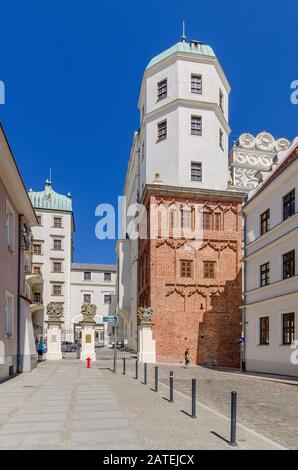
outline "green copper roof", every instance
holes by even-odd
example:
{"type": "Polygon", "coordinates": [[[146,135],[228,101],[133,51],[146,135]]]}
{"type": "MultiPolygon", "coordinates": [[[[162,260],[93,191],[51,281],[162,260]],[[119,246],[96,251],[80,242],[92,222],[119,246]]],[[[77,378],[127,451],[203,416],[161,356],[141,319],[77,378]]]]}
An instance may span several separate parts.
{"type": "Polygon", "coordinates": [[[45,209],[61,211],[67,211],[72,212],[72,199],[69,193],[67,196],[59,194],[52,189],[52,184],[48,179],[45,183],[45,191],[35,192],[30,189],[28,194],[33,206],[36,209],[45,209]]]}
{"type": "Polygon", "coordinates": [[[215,57],[214,51],[209,45],[205,45],[197,41],[188,43],[185,41],[181,41],[176,44],[153,58],[149,63],[146,68],[147,69],[158,63],[163,60],[175,53],[179,52],[198,55],[202,55],[206,56],[215,57]]]}

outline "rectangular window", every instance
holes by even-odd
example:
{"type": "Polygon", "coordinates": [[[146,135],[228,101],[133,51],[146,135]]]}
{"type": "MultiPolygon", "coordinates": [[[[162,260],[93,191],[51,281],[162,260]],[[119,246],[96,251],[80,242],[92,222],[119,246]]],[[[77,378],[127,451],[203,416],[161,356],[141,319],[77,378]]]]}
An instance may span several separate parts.
{"type": "Polygon", "coordinates": [[[202,117],[200,116],[196,116],[192,115],[191,118],[191,134],[194,135],[202,136],[202,117]]]}
{"type": "Polygon", "coordinates": [[[87,271],[86,273],[85,271],[83,277],[85,281],[91,281],[91,272],[87,271]]]}
{"type": "Polygon", "coordinates": [[[104,281],[109,282],[111,282],[111,273],[109,272],[105,272],[104,275],[104,281]]]}
{"type": "Polygon", "coordinates": [[[165,79],[159,82],[158,81],[157,88],[157,97],[158,101],[162,99],[167,97],[167,79],[165,79]]]}
{"type": "Polygon", "coordinates": [[[40,304],[42,303],[41,298],[41,293],[39,292],[34,292],[33,295],[33,303],[37,303],[40,304]]]}
{"type": "Polygon", "coordinates": [[[283,279],[286,279],[295,276],[295,250],[291,250],[293,251],[287,253],[283,255],[283,279]]]}
{"type": "Polygon", "coordinates": [[[6,203],[6,247],[13,251],[14,250],[15,240],[15,215],[13,210],[8,201],[6,203]]]}
{"type": "Polygon", "coordinates": [[[62,228],[62,218],[60,217],[54,217],[54,228],[62,228]]]}
{"type": "Polygon", "coordinates": [[[270,263],[268,262],[260,266],[260,285],[261,287],[265,286],[269,284],[270,276],[270,263]]]}
{"type": "Polygon", "coordinates": [[[111,304],[112,302],[112,295],[110,294],[104,294],[104,304],[111,304]]]}
{"type": "Polygon", "coordinates": [[[214,216],[214,229],[217,231],[221,230],[221,214],[219,213],[215,213],[214,216]]]}
{"type": "Polygon", "coordinates": [[[283,197],[283,220],[285,220],[295,214],[295,189],[292,190],[292,191],[283,197]]]}
{"type": "Polygon", "coordinates": [[[204,261],[203,266],[203,268],[204,278],[209,279],[214,279],[215,277],[215,262],[211,261],[204,261]]]}
{"type": "Polygon", "coordinates": [[[54,261],[53,264],[53,272],[57,273],[61,273],[62,271],[62,263],[59,261],[54,261]]]}
{"type": "Polygon", "coordinates": [[[222,111],[224,111],[223,108],[223,102],[224,96],[220,88],[219,91],[219,106],[222,111]]]}
{"type": "Polygon", "coordinates": [[[53,287],[53,291],[52,291],[54,296],[61,296],[62,294],[62,285],[60,284],[54,284],[53,287]]]}
{"type": "Polygon", "coordinates": [[[270,227],[270,209],[268,209],[260,215],[260,231],[261,235],[263,235],[269,231],[270,227]]]}
{"type": "Polygon", "coordinates": [[[41,227],[41,215],[36,215],[36,218],[39,226],[40,225],[41,227]]]}
{"type": "Polygon", "coordinates": [[[62,250],[62,240],[60,239],[54,239],[53,244],[53,248],[54,250],[58,250],[58,251],[62,250]]]}
{"type": "Polygon", "coordinates": [[[41,255],[41,253],[42,255],[41,244],[35,244],[34,242],[33,247],[33,254],[36,255],[41,255]]]}
{"type": "Polygon", "coordinates": [[[293,343],[295,339],[295,316],[294,312],[290,313],[283,314],[283,344],[285,345],[289,345],[293,343]]]}
{"type": "Polygon", "coordinates": [[[212,229],[211,224],[211,214],[207,212],[204,212],[203,215],[203,229],[207,230],[211,230],[212,229]]]}
{"type": "Polygon", "coordinates": [[[191,93],[200,94],[202,94],[202,76],[197,74],[191,74],[191,93]]]}
{"type": "Polygon", "coordinates": [[[260,345],[269,345],[269,316],[265,316],[267,317],[261,317],[259,320],[260,332],[260,336],[259,341],[260,345]]]}
{"type": "Polygon", "coordinates": [[[5,292],[5,336],[9,337],[13,337],[14,335],[14,296],[8,292],[5,292]]]}
{"type": "Polygon", "coordinates": [[[199,162],[191,162],[191,181],[202,181],[202,164],[199,162]]]}
{"type": "Polygon", "coordinates": [[[89,294],[83,294],[83,303],[86,304],[91,304],[91,294],[87,293],[89,294]]]}
{"type": "Polygon", "coordinates": [[[158,141],[163,140],[167,138],[167,121],[165,120],[157,124],[158,133],[157,137],[158,141]]]}
{"type": "Polygon", "coordinates": [[[223,143],[223,132],[221,128],[219,130],[219,145],[222,150],[224,150],[223,143]]]}
{"type": "Polygon", "coordinates": [[[183,278],[192,278],[193,276],[193,262],[190,260],[181,260],[180,263],[180,276],[183,278]]]}

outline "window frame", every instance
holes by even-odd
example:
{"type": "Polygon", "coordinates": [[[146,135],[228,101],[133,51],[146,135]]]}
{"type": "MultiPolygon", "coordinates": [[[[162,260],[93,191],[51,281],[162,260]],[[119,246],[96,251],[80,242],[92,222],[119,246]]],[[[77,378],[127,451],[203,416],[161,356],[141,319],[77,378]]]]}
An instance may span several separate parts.
{"type": "Polygon", "coordinates": [[[284,221],[293,216],[295,213],[296,208],[295,207],[295,202],[296,192],[294,187],[293,189],[283,196],[283,205],[282,203],[283,211],[283,221],[284,221]],[[288,198],[288,201],[286,201],[286,198],[288,198]]]}
{"type": "Polygon", "coordinates": [[[83,271],[83,280],[86,281],[92,281],[92,272],[90,271],[83,271]],[[91,276],[90,277],[86,276],[87,274],[91,276]]]}
{"type": "Polygon", "coordinates": [[[92,293],[88,292],[84,292],[86,293],[83,293],[83,297],[82,302],[84,304],[92,304],[92,293]],[[89,302],[85,300],[85,296],[88,296],[90,298],[90,302],[89,302]]]}
{"type": "Polygon", "coordinates": [[[157,102],[158,102],[168,97],[168,82],[167,78],[165,78],[157,82],[157,102]]]}
{"type": "Polygon", "coordinates": [[[110,305],[112,302],[112,293],[110,293],[106,292],[108,293],[103,293],[103,301],[104,305],[110,305]],[[106,299],[108,296],[110,300],[108,303],[106,300],[106,299]]]}
{"type": "Polygon", "coordinates": [[[206,279],[216,279],[216,261],[208,260],[204,260],[203,263],[203,278],[206,279]],[[210,271],[210,266],[212,266],[212,268],[210,271]],[[207,270],[206,268],[207,266],[207,270]]]}
{"type": "Polygon", "coordinates": [[[224,152],[224,146],[223,142],[224,132],[220,126],[219,129],[219,146],[224,152]]]}
{"type": "Polygon", "coordinates": [[[193,279],[194,275],[193,260],[185,259],[181,259],[180,262],[180,277],[186,279],[193,279]]]}
{"type": "Polygon", "coordinates": [[[191,81],[190,79],[191,85],[191,93],[193,94],[197,94],[202,95],[203,93],[203,83],[202,74],[195,73],[191,73],[191,81]],[[198,82],[198,84],[195,80],[198,78],[199,79],[198,82]]]}
{"type": "Polygon", "coordinates": [[[8,199],[6,200],[5,215],[6,213],[5,231],[5,241],[7,249],[13,253],[14,253],[16,244],[16,215],[14,210],[8,199]]]}
{"type": "Polygon", "coordinates": [[[270,263],[269,261],[264,263],[259,266],[259,273],[260,287],[262,287],[266,286],[270,284],[270,263]]]}
{"type": "Polygon", "coordinates": [[[287,313],[283,313],[282,316],[282,345],[292,345],[295,340],[295,312],[289,312],[287,313]],[[292,320],[289,321],[293,323],[293,325],[285,326],[285,321],[287,316],[293,316],[292,320]],[[286,339],[286,335],[289,335],[289,339],[287,341],[286,339]]]}
{"type": "Polygon", "coordinates": [[[269,315],[265,315],[267,316],[263,316],[259,317],[259,345],[269,345],[270,343],[270,319],[269,315]]]}
{"type": "Polygon", "coordinates": [[[295,268],[296,270],[295,263],[295,258],[296,254],[295,249],[294,249],[282,254],[282,270],[283,280],[288,279],[295,276],[295,268]],[[290,259],[286,259],[287,256],[290,259]]]}
{"type": "Polygon", "coordinates": [[[194,182],[202,182],[202,162],[195,161],[191,161],[190,170],[191,181],[194,182]],[[198,175],[197,177],[194,173],[193,175],[193,171],[198,173],[198,175]],[[197,168],[194,167],[197,166],[197,168]]]}
{"type": "Polygon", "coordinates": [[[14,338],[15,328],[15,297],[10,291],[6,290],[4,292],[4,336],[7,338],[14,338]],[[9,300],[10,302],[11,310],[9,313],[7,307],[8,305],[7,301],[9,300]],[[10,319],[8,316],[8,313],[10,315],[10,319]]]}
{"type": "Polygon", "coordinates": [[[165,119],[157,123],[157,142],[159,142],[167,139],[167,134],[168,136],[167,129],[167,119],[165,119]]]}
{"type": "Polygon", "coordinates": [[[62,244],[62,239],[60,238],[55,238],[54,236],[53,241],[53,250],[58,251],[63,251],[62,244]],[[59,242],[60,246],[60,248],[56,248],[55,243],[58,242],[59,242]]]}
{"type": "Polygon", "coordinates": [[[195,115],[191,114],[191,126],[190,131],[191,135],[197,136],[200,137],[202,136],[202,116],[200,115],[195,115]]]}
{"type": "Polygon", "coordinates": [[[52,286],[52,296],[56,297],[57,296],[63,296],[63,292],[62,285],[61,283],[53,283],[52,286]],[[60,288],[60,293],[55,293],[55,288],[58,287],[60,288]]]}
{"type": "Polygon", "coordinates": [[[63,228],[63,220],[62,216],[53,216],[53,228],[63,228]],[[57,219],[60,220],[60,224],[56,224],[55,220],[57,219]]]}
{"type": "Polygon", "coordinates": [[[104,272],[104,282],[112,282],[112,273],[110,272],[104,272]],[[106,279],[106,275],[109,275],[109,279],[106,279]]]}
{"type": "Polygon", "coordinates": [[[260,214],[260,236],[264,235],[265,234],[270,230],[270,208],[269,208],[264,211],[264,212],[260,214]]]}

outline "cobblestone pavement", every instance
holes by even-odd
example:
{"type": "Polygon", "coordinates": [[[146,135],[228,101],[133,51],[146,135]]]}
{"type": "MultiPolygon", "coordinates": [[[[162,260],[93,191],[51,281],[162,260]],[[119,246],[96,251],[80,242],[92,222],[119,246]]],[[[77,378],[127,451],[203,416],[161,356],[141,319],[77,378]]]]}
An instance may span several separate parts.
{"type": "MultiPolygon", "coordinates": [[[[197,391],[198,401],[228,417],[230,413],[230,394],[233,390],[237,391],[238,408],[237,406],[238,421],[249,428],[291,449],[298,449],[298,383],[286,384],[268,380],[215,370],[193,365],[187,369],[178,365],[159,365],[159,379],[161,383],[168,384],[169,371],[174,370],[174,389],[190,397],[191,393],[191,378],[197,378],[197,391]]],[[[153,383],[154,365],[148,365],[149,380],[153,383]]],[[[131,373],[133,374],[133,364],[131,364],[131,373]]]]}
{"type": "MultiPolygon", "coordinates": [[[[152,392],[151,375],[147,386],[142,383],[141,372],[139,381],[134,379],[135,361],[127,359],[127,375],[123,374],[121,359],[119,363],[118,375],[111,372],[112,356],[110,351],[107,356],[101,353],[101,360],[92,363],[91,369],[87,369],[85,363],[74,359],[41,363],[31,374],[23,374],[0,385],[0,449],[101,449],[105,450],[128,449],[231,449],[229,445],[230,422],[227,418],[199,404],[198,409],[198,419],[192,419],[189,415],[190,403],[188,397],[175,391],[175,403],[169,403],[167,385],[161,385],[158,393],[152,392]]],[[[237,435],[238,447],[232,449],[280,449],[280,445],[256,432],[239,425],[237,435]]],[[[166,382],[168,367],[162,366],[162,381],[166,382]]],[[[181,375],[179,388],[187,393],[182,386],[183,382],[188,383],[188,379],[181,375]]],[[[192,372],[177,369],[175,375],[192,372]]],[[[154,371],[150,365],[149,372],[154,371]]]]}

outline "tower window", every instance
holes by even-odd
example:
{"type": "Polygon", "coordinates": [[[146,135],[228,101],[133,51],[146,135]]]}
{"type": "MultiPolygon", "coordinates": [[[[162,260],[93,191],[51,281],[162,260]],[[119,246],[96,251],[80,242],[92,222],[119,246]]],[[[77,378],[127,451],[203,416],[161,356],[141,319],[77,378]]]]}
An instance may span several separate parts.
{"type": "Polygon", "coordinates": [[[224,149],[223,146],[223,132],[221,128],[219,130],[219,145],[222,150],[224,149]]]}
{"type": "Polygon", "coordinates": [[[211,261],[204,261],[203,265],[204,277],[204,278],[209,279],[214,279],[215,277],[215,262],[211,261]]]}
{"type": "Polygon", "coordinates": [[[191,118],[191,134],[201,136],[202,134],[202,117],[200,116],[196,116],[192,115],[191,118]]]}
{"type": "Polygon", "coordinates": [[[219,91],[219,106],[222,111],[224,111],[223,106],[224,95],[223,94],[220,88],[219,91]]]}
{"type": "Polygon", "coordinates": [[[191,93],[202,94],[202,76],[200,75],[195,74],[191,74],[191,93]]]}
{"type": "Polygon", "coordinates": [[[157,134],[158,141],[163,140],[167,138],[167,121],[165,120],[157,124],[158,132],[158,136],[157,134]]]}
{"type": "Polygon", "coordinates": [[[193,267],[193,262],[190,260],[181,260],[180,263],[180,274],[182,278],[192,278],[193,274],[192,275],[193,267]]]}
{"type": "Polygon", "coordinates": [[[191,181],[202,181],[202,164],[199,162],[191,162],[191,181]]]}
{"type": "Polygon", "coordinates": [[[158,101],[167,97],[167,79],[161,80],[163,81],[158,82],[157,87],[157,97],[158,101]]]}

